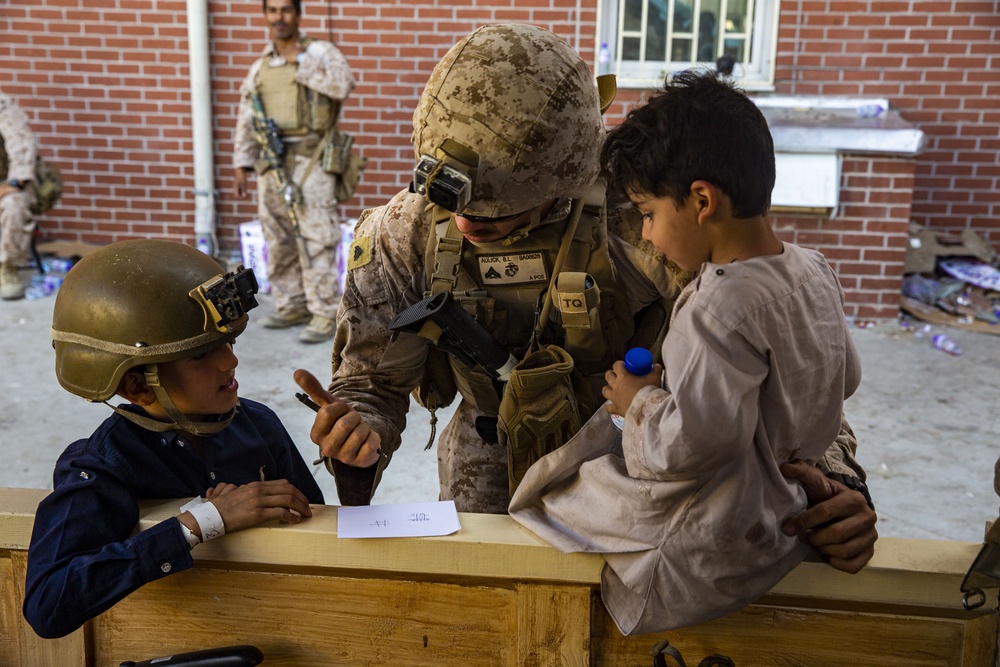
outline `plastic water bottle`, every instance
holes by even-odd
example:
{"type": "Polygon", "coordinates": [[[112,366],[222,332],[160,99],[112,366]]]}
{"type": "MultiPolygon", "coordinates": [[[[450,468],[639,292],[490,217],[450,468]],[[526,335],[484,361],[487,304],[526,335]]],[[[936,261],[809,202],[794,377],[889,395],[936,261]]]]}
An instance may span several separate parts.
{"type": "Polygon", "coordinates": [[[47,297],[56,291],[62,283],[63,279],[62,275],[51,273],[43,275],[36,275],[32,277],[30,282],[25,291],[25,298],[29,300],[36,300],[47,297]]]}
{"type": "Polygon", "coordinates": [[[935,334],[932,338],[932,340],[934,347],[947,353],[953,356],[959,356],[961,353],[961,349],[957,342],[946,334],[935,334]]]}
{"type": "Polygon", "coordinates": [[[610,52],[607,43],[602,43],[598,54],[599,74],[605,74],[609,73],[610,65],[610,52]]]}
{"type": "MultiPolygon", "coordinates": [[[[637,347],[629,349],[625,356],[624,364],[627,371],[633,375],[642,377],[647,375],[652,372],[653,360],[651,352],[644,348],[637,347]]],[[[624,422],[624,417],[617,414],[612,414],[611,417],[613,423],[622,431],[624,422]]]]}
{"type": "Polygon", "coordinates": [[[196,241],[196,246],[199,251],[209,256],[214,256],[215,252],[215,249],[213,241],[211,237],[207,235],[198,235],[196,241]]]}
{"type": "Polygon", "coordinates": [[[885,109],[880,104],[868,104],[857,107],[856,114],[859,119],[867,119],[879,117],[885,109]]]}

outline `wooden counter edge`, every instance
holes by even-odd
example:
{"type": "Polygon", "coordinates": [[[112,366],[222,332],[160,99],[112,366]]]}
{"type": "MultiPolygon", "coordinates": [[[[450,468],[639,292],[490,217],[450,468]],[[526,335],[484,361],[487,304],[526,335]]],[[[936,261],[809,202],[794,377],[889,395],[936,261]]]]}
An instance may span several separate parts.
{"type": "MultiPolygon", "coordinates": [[[[435,577],[460,577],[547,581],[599,586],[603,558],[594,554],[561,554],[507,516],[460,513],[461,531],[445,537],[374,539],[337,539],[337,506],[313,506],[314,516],[296,525],[276,525],[241,531],[196,547],[195,560],[258,566],[263,569],[311,568],[382,572],[435,577]]],[[[856,604],[889,604],[941,608],[962,613],[960,584],[982,544],[965,542],[880,538],[872,561],[858,574],[850,575],[837,571],[822,562],[803,562],[768,593],[783,599],[798,597],[856,604]]],[[[35,509],[48,491],[0,487],[0,549],[27,550],[35,509]]],[[[178,500],[152,504],[144,509],[139,528],[147,528],[178,513],[178,500]]],[[[994,609],[996,596],[988,596],[994,609]]]]}

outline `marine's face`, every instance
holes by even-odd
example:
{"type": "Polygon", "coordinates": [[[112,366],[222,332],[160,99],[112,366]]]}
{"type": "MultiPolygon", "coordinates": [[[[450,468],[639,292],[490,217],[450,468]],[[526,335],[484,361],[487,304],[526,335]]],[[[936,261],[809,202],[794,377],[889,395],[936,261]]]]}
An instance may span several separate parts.
{"type": "Polygon", "coordinates": [[[265,17],[270,28],[270,35],[272,40],[288,40],[294,38],[298,32],[299,15],[296,11],[291,0],[267,0],[265,7],[265,17]]]}
{"type": "Polygon", "coordinates": [[[495,218],[470,218],[455,213],[456,226],[466,239],[475,243],[480,243],[498,241],[506,237],[519,228],[529,223],[531,219],[531,209],[513,217],[495,218]]]}
{"type": "MultiPolygon", "coordinates": [[[[158,364],[158,373],[161,384],[178,410],[187,415],[212,415],[225,413],[236,407],[238,383],[235,379],[235,369],[239,362],[229,341],[211,350],[194,357],[158,364]]],[[[150,414],[162,409],[157,401],[150,414]]]]}

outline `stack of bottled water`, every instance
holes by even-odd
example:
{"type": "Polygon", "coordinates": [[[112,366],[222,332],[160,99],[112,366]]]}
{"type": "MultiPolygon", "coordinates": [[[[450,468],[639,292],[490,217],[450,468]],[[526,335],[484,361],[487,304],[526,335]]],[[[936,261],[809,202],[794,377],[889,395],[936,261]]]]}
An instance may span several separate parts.
{"type": "Polygon", "coordinates": [[[42,268],[45,273],[37,273],[32,276],[30,284],[25,288],[25,298],[29,300],[35,300],[47,297],[52,294],[60,287],[66,274],[74,264],[73,260],[65,258],[47,258],[42,260],[42,268]]]}

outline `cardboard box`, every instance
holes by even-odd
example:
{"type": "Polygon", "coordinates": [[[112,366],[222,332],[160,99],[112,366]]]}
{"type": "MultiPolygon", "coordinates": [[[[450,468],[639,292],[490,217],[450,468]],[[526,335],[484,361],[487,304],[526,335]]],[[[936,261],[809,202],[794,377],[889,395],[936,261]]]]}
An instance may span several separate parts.
{"type": "Polygon", "coordinates": [[[994,262],[996,254],[991,246],[972,230],[964,229],[957,235],[927,229],[915,224],[910,224],[909,246],[905,258],[904,273],[934,273],[938,257],[974,257],[988,264],[994,262]]]}
{"type": "Polygon", "coordinates": [[[268,251],[266,242],[263,235],[261,224],[259,220],[253,220],[249,222],[238,224],[243,262],[244,267],[253,270],[257,280],[260,293],[269,293],[270,289],[268,279],[267,265],[268,251]]]}

